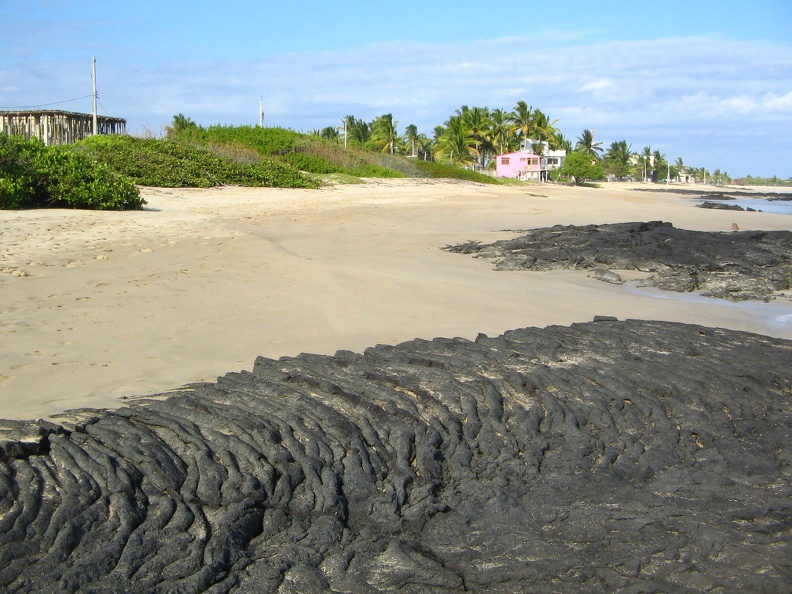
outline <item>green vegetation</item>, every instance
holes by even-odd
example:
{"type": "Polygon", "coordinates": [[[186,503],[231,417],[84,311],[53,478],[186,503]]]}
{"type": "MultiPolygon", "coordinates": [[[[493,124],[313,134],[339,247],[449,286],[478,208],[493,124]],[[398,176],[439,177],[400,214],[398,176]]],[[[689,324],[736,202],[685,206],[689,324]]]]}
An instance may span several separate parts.
{"type": "Polygon", "coordinates": [[[127,179],[90,158],[62,146],[46,147],[38,140],[27,141],[23,139],[0,134],[0,209],[36,208],[51,207],[111,210],[140,209],[145,204],[136,186],[127,179]]]}
{"type": "MultiPolygon", "coordinates": [[[[505,182],[492,177],[496,155],[528,149],[540,155],[547,149],[568,151],[563,166],[550,172],[554,182],[566,177],[578,184],[603,178],[656,181],[686,177],[713,184],[732,183],[728,173],[686,166],[680,157],[672,165],[661,152],[647,147],[635,153],[625,139],[612,143],[606,151],[590,129],[584,129],[573,146],[546,114],[521,100],[511,110],[463,105],[429,136],[410,123],[401,135],[392,114],[386,113],[368,122],[348,114],[338,126],[327,126],[307,134],[288,129],[251,126],[200,126],[183,114],[175,115],[164,139],[143,139],[124,136],[94,136],[69,147],[53,147],[0,135],[0,208],[67,206],[76,208],[119,209],[140,208],[144,203],[135,185],[169,187],[206,187],[225,185],[314,188],[326,183],[359,183],[362,177],[422,177],[455,179],[494,184],[505,182]]],[[[792,186],[792,180],[747,177],[734,183],[792,186]]]]}
{"type": "Polygon", "coordinates": [[[490,184],[499,184],[500,181],[489,175],[443,163],[428,161],[416,161],[415,165],[426,174],[422,177],[455,179],[490,184]]]}
{"type": "Polygon", "coordinates": [[[332,128],[327,128],[320,132],[308,135],[281,128],[266,128],[247,126],[234,127],[228,126],[213,126],[206,128],[193,125],[179,128],[174,118],[174,125],[169,128],[169,137],[180,142],[201,146],[216,152],[222,147],[243,147],[254,152],[259,158],[264,157],[288,164],[302,171],[317,174],[326,174],[337,173],[360,177],[403,177],[402,173],[378,164],[377,157],[364,150],[345,150],[338,145],[338,134],[331,134],[332,128]]]}
{"type": "Polygon", "coordinates": [[[317,187],[317,183],[303,175],[295,168],[285,164],[258,157],[252,162],[243,162],[215,154],[211,150],[172,140],[140,139],[127,136],[93,136],[76,144],[74,150],[91,157],[100,163],[118,172],[139,185],[165,187],[210,187],[218,185],[232,185],[309,188],[317,187]]]}
{"type": "Polygon", "coordinates": [[[742,185],[770,186],[787,187],[792,187],[792,178],[784,179],[776,177],[768,178],[754,177],[749,175],[745,178],[741,178],[733,181],[734,183],[742,185]]]}
{"type": "Polygon", "coordinates": [[[598,159],[590,154],[574,151],[567,155],[563,163],[559,169],[559,174],[567,176],[573,180],[576,185],[580,185],[587,181],[606,179],[602,165],[598,159]]]}

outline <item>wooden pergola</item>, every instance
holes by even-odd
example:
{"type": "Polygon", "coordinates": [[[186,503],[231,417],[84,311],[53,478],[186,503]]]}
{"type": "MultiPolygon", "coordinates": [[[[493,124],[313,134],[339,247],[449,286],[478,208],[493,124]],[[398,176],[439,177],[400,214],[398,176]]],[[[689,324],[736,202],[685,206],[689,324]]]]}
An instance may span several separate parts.
{"type": "MultiPolygon", "coordinates": [[[[0,111],[0,131],[13,136],[20,136],[28,140],[32,138],[39,138],[45,145],[62,144],[70,144],[93,135],[93,115],[81,113],[56,110],[45,110],[43,111],[0,111]]],[[[126,119],[104,116],[97,116],[97,134],[126,134],[126,119]]]]}

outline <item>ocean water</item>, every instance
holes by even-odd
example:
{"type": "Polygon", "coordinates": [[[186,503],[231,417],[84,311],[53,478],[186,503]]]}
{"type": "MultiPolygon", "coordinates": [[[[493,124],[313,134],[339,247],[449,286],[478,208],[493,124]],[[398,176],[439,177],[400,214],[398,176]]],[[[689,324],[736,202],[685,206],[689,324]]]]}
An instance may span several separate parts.
{"type": "MultiPolygon", "coordinates": [[[[744,208],[750,208],[767,213],[784,214],[792,214],[792,200],[771,200],[756,198],[739,198],[731,200],[710,200],[710,202],[731,205],[738,205],[744,208]]],[[[705,202],[702,199],[701,203],[705,202]]]]}
{"type": "Polygon", "coordinates": [[[767,302],[750,300],[734,302],[729,300],[705,296],[698,293],[680,293],[672,291],[665,291],[654,287],[638,286],[626,282],[622,287],[628,292],[658,299],[666,299],[707,305],[717,308],[732,309],[754,318],[768,329],[775,333],[792,331],[792,302],[783,299],[767,302]]]}

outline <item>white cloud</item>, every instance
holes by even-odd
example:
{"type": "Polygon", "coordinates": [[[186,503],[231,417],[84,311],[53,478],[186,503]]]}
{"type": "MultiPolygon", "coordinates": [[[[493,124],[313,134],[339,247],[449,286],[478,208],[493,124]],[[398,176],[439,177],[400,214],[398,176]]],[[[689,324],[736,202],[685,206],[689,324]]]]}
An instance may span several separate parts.
{"type": "MultiPolygon", "coordinates": [[[[346,51],[289,53],[259,59],[185,63],[164,57],[150,68],[116,57],[111,65],[99,60],[100,97],[110,114],[128,118],[131,131],[145,125],[157,130],[179,111],[204,124],[258,122],[258,96],[264,96],[267,123],[305,130],[334,124],[348,113],[369,120],[388,111],[403,125],[414,123],[427,134],[463,104],[511,110],[519,99],[545,112],[569,138],[576,138],[584,128],[594,129],[605,143],[624,138],[635,146],[651,145],[688,161],[740,173],[741,164],[706,162],[706,138],[720,138],[724,130],[741,140],[742,147],[761,135],[765,164],[768,152],[779,155],[766,173],[790,176],[786,131],[792,129],[791,44],[730,42],[709,37],[622,42],[570,45],[544,38],[504,38],[456,44],[379,43],[346,51]]],[[[0,106],[71,98],[90,94],[90,63],[34,62],[2,69],[14,72],[2,80],[27,91],[24,96],[0,84],[0,106]]],[[[710,149],[718,158],[735,159],[727,150],[720,154],[720,139],[710,149]]],[[[753,175],[761,175],[760,167],[751,167],[753,175]]],[[[66,104],[65,109],[84,109],[66,104]]]]}
{"type": "Polygon", "coordinates": [[[792,90],[783,96],[778,96],[772,93],[769,93],[763,97],[763,107],[769,111],[782,112],[792,112],[792,90]]]}

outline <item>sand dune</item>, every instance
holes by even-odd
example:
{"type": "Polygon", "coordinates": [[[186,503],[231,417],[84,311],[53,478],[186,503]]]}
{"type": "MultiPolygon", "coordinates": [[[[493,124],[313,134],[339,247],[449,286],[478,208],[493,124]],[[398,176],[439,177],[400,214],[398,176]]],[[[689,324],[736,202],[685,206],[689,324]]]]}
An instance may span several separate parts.
{"type": "Polygon", "coordinates": [[[377,343],[395,343],[418,337],[496,335],[513,328],[589,321],[596,315],[689,322],[792,338],[792,301],[783,298],[771,303],[732,304],[710,299],[668,298],[660,293],[606,284],[574,271],[518,273],[494,272],[490,262],[441,251],[442,246],[471,240],[492,241],[514,235],[504,229],[523,229],[558,224],[581,224],[663,219],[681,228],[730,231],[734,222],[742,229],[789,229],[792,221],[788,215],[694,209],[690,196],[642,192],[623,185],[605,185],[598,189],[548,186],[493,186],[424,180],[373,180],[368,184],[308,190],[233,188],[209,189],[143,189],[148,209],[138,212],[53,211],[0,211],[0,418],[44,418],[74,407],[119,407],[120,398],[158,393],[192,382],[213,380],[225,372],[251,368],[256,355],[276,357],[307,352],[332,354],[339,349],[360,350],[377,343]]]}

